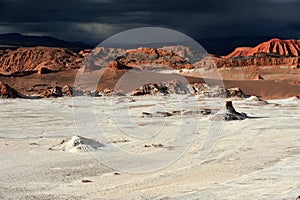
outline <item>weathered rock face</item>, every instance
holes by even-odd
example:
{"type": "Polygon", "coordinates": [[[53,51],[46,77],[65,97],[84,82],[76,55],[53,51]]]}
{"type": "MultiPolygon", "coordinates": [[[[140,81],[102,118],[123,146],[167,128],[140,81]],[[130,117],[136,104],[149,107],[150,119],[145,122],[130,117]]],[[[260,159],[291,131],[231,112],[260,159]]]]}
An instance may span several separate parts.
{"type": "Polygon", "coordinates": [[[213,57],[213,59],[215,63],[218,68],[225,67],[236,67],[255,66],[274,66],[274,67],[282,65],[289,66],[298,66],[299,64],[299,58],[297,57],[291,57],[275,56],[263,54],[259,54],[261,55],[257,55],[250,57],[236,57],[227,59],[218,57],[213,57]]]}
{"type": "Polygon", "coordinates": [[[241,47],[237,48],[230,54],[226,56],[226,58],[243,57],[247,57],[254,56],[257,54],[262,53],[270,55],[280,56],[291,57],[296,57],[300,56],[300,40],[282,40],[275,38],[260,44],[255,47],[251,48],[247,47],[241,47]]]}
{"type": "Polygon", "coordinates": [[[236,48],[233,52],[226,56],[222,57],[213,57],[214,61],[218,67],[232,67],[255,66],[277,66],[281,65],[292,66],[299,66],[300,46],[300,40],[281,40],[276,38],[260,44],[253,48],[249,47],[240,47],[236,48]]]}
{"type": "Polygon", "coordinates": [[[240,98],[246,98],[250,97],[250,96],[246,94],[239,88],[230,88],[226,89],[220,86],[210,86],[206,84],[202,83],[196,83],[191,86],[193,90],[191,93],[197,95],[204,97],[212,97],[231,98],[235,98],[233,97],[240,98]]]}
{"type": "Polygon", "coordinates": [[[300,67],[299,60],[300,44],[300,40],[284,40],[274,39],[252,48],[247,47],[238,48],[230,54],[223,57],[211,55],[204,52],[199,52],[193,51],[190,47],[178,46],[168,46],[160,48],[140,48],[128,50],[117,48],[96,47],[95,49],[91,50],[88,49],[80,51],[78,54],[66,49],[60,48],[41,47],[25,48],[20,48],[16,50],[10,50],[0,51],[0,74],[10,75],[15,74],[37,73],[42,74],[84,67],[85,71],[92,71],[107,67],[112,70],[126,70],[134,68],[163,69],[190,69],[199,68],[230,67],[259,66],[278,66],[283,65],[300,67]]]}
{"type": "Polygon", "coordinates": [[[163,82],[165,83],[146,84],[141,86],[135,90],[131,93],[132,96],[149,95],[159,95],[178,94],[189,94],[190,92],[190,91],[187,84],[185,84],[177,80],[171,80],[173,81],[163,82]]]}
{"type": "Polygon", "coordinates": [[[207,52],[206,53],[203,48],[203,51],[199,51],[199,49],[195,50],[194,51],[191,47],[178,45],[179,46],[167,46],[160,48],[163,50],[172,51],[174,54],[179,56],[185,59],[190,63],[194,64],[194,63],[199,61],[200,60],[204,57],[208,55],[207,52]]]}
{"type": "Polygon", "coordinates": [[[0,59],[0,73],[8,75],[16,73],[37,72],[41,74],[53,71],[59,71],[68,70],[74,68],[78,68],[83,59],[83,57],[69,50],[61,48],[37,47],[31,48],[20,48],[16,50],[7,50],[2,53],[0,59]]]}
{"type": "MultiPolygon", "coordinates": [[[[189,61],[189,58],[184,56],[194,57],[191,51],[190,53],[188,47],[183,48],[175,47],[170,48],[166,47],[162,48],[140,48],[128,50],[118,48],[114,48],[96,47],[89,55],[83,65],[85,66],[85,71],[91,71],[99,69],[107,66],[112,69],[118,69],[145,68],[160,68],[183,69],[189,69],[194,68],[189,61]]],[[[85,53],[81,52],[82,56],[85,53]]]]}
{"type": "MultiPolygon", "coordinates": [[[[274,67],[282,65],[291,66],[296,66],[300,67],[299,60],[300,44],[300,40],[286,40],[272,39],[272,40],[265,42],[254,47],[239,47],[229,55],[225,56],[217,56],[203,52],[193,51],[190,47],[178,46],[168,46],[160,48],[140,48],[128,50],[122,49],[98,47],[90,52],[87,62],[85,63],[87,71],[90,71],[102,68],[108,66],[112,69],[116,70],[117,69],[146,68],[150,69],[155,68],[185,69],[204,68],[238,67],[251,66],[274,66],[274,67]]],[[[80,54],[86,56],[89,52],[83,53],[80,54]]]]}
{"type": "Polygon", "coordinates": [[[118,57],[116,61],[121,64],[126,66],[133,67],[155,67],[153,68],[162,67],[167,67],[173,69],[190,69],[193,67],[192,66],[185,57],[180,56],[175,53],[171,50],[162,49],[158,48],[140,48],[132,50],[128,50],[124,56],[118,57]]]}
{"type": "Polygon", "coordinates": [[[190,92],[193,94],[198,95],[202,97],[225,97],[226,93],[226,91],[223,87],[217,86],[210,86],[204,83],[196,83],[191,86],[193,90],[193,91],[190,92]]]}
{"type": "Polygon", "coordinates": [[[116,48],[96,47],[96,48],[89,52],[83,53],[85,52],[80,52],[82,53],[80,54],[85,56],[85,60],[82,64],[84,71],[88,72],[101,69],[102,68],[104,68],[108,66],[113,69],[118,69],[118,63],[112,63],[119,57],[125,54],[126,50],[125,49],[117,48],[116,48]]]}
{"type": "Polygon", "coordinates": [[[183,83],[177,80],[173,80],[171,81],[155,84],[146,84],[141,86],[132,92],[131,93],[132,96],[149,95],[158,95],[181,94],[187,94],[198,95],[202,97],[213,97],[230,98],[234,97],[239,98],[246,98],[250,97],[250,96],[246,94],[239,88],[232,88],[226,89],[220,86],[210,86],[204,83],[200,83],[190,84],[183,83]]]}

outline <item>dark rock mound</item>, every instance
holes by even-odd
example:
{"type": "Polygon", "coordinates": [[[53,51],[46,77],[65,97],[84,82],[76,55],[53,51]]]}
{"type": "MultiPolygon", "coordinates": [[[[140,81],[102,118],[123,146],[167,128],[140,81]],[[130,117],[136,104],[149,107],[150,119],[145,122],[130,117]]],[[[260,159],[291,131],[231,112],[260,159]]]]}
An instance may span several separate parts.
{"type": "Polygon", "coordinates": [[[14,89],[12,88],[8,85],[0,81],[0,98],[17,98],[32,99],[36,99],[41,97],[27,96],[20,93],[14,89]]]}
{"type": "Polygon", "coordinates": [[[170,81],[169,81],[161,83],[152,83],[143,85],[138,88],[131,93],[132,96],[151,95],[160,95],[179,94],[188,94],[191,92],[190,91],[187,84],[185,84],[177,80],[172,80],[170,81]]]}
{"type": "Polygon", "coordinates": [[[220,113],[215,115],[212,117],[211,116],[211,120],[216,121],[224,120],[226,121],[239,120],[243,120],[247,118],[248,117],[247,114],[243,113],[241,113],[237,112],[233,106],[232,101],[227,101],[226,104],[226,111],[224,113],[220,113]]]}

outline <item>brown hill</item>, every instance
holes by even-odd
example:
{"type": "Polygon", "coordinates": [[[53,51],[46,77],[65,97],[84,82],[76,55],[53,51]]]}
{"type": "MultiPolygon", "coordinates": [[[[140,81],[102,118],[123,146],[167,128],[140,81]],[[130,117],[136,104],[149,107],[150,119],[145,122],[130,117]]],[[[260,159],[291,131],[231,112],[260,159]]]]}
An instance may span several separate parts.
{"type": "Polygon", "coordinates": [[[82,61],[84,57],[71,51],[63,48],[38,47],[34,47],[32,48],[20,48],[16,50],[8,50],[0,52],[0,74],[9,75],[19,73],[26,73],[35,72],[39,71],[40,73],[54,71],[59,71],[68,70],[73,68],[77,68],[82,61]]]}
{"type": "Polygon", "coordinates": [[[236,48],[233,52],[226,56],[225,57],[226,59],[238,57],[249,57],[261,54],[267,54],[275,56],[296,57],[300,56],[300,40],[282,40],[275,38],[265,42],[264,42],[252,48],[250,47],[240,47],[236,48]]]}
{"type": "Polygon", "coordinates": [[[20,48],[16,50],[10,50],[0,51],[0,75],[23,75],[37,72],[40,74],[75,69],[84,66],[85,71],[91,71],[103,68],[108,66],[112,71],[136,68],[143,68],[154,69],[167,67],[173,69],[213,68],[214,66],[221,67],[265,66],[294,66],[299,67],[300,40],[285,40],[273,39],[256,46],[252,48],[248,47],[240,47],[227,56],[221,57],[206,54],[203,52],[195,52],[190,47],[178,46],[169,46],[161,48],[140,48],[128,50],[115,48],[97,47],[92,50],[81,50],[78,54],[63,48],[36,47],[30,48],[20,48]],[[84,63],[83,60],[88,57],[84,63]]]}

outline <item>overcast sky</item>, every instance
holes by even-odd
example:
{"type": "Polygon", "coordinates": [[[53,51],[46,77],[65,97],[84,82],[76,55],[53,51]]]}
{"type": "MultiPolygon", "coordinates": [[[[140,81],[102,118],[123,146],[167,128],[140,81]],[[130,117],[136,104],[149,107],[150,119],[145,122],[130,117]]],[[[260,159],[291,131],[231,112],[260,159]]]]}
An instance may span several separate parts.
{"type": "Polygon", "coordinates": [[[230,37],[266,36],[275,37],[300,39],[300,0],[173,0],[169,1],[141,0],[136,1],[130,0],[0,0],[0,33],[18,32],[23,34],[52,36],[69,41],[82,41],[88,43],[96,44],[109,37],[119,32],[133,28],[149,26],[156,26],[170,28],[184,33],[195,39],[230,37]]]}

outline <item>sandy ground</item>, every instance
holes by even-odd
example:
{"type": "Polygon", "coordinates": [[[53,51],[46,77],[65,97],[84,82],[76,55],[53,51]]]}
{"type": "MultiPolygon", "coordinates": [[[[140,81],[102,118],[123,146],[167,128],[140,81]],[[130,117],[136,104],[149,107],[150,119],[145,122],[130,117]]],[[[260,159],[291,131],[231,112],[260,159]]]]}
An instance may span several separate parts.
{"type": "MultiPolygon", "coordinates": [[[[135,83],[130,82],[131,89],[134,89],[140,86],[140,84],[145,84],[145,80],[152,80],[148,82],[160,82],[177,79],[183,82],[198,83],[207,83],[210,85],[214,83],[220,84],[220,81],[214,81],[214,78],[222,79],[225,88],[240,87],[246,94],[257,96],[264,99],[274,99],[287,98],[300,95],[300,79],[299,81],[300,70],[286,67],[275,69],[271,67],[250,67],[238,68],[224,68],[218,69],[219,76],[215,70],[202,70],[196,71],[192,70],[181,74],[175,71],[169,72],[165,74],[159,73],[160,74],[148,72],[150,73],[137,74],[138,80],[135,80],[135,83]],[[263,80],[252,80],[257,72],[265,79],[263,80]]],[[[74,86],[74,82],[76,78],[77,70],[70,70],[60,72],[40,75],[38,74],[34,74],[18,77],[10,77],[0,76],[0,80],[8,84],[15,89],[23,94],[36,95],[42,93],[46,90],[56,85],[63,86],[65,85],[74,86]]],[[[97,75],[98,89],[103,90],[107,88],[114,89],[115,85],[118,85],[118,81],[123,78],[124,80],[124,75],[128,74],[128,71],[124,70],[115,71],[107,70],[102,75],[99,81],[97,75]]],[[[88,83],[89,79],[84,81],[88,83]]]]}
{"type": "MultiPolygon", "coordinates": [[[[128,99],[123,97],[112,98],[100,98],[78,97],[72,102],[71,98],[28,100],[17,99],[13,100],[0,99],[1,112],[0,147],[0,199],[7,199],[295,199],[300,193],[300,157],[299,136],[300,101],[296,99],[273,100],[264,106],[260,102],[235,99],[233,103],[237,110],[258,118],[226,122],[222,123],[223,129],[219,136],[212,137],[217,140],[214,147],[205,157],[198,156],[203,150],[212,124],[208,116],[195,116],[160,118],[141,118],[141,111],[151,112],[157,110],[171,111],[178,110],[178,103],[184,104],[181,108],[187,109],[216,108],[210,99],[202,99],[184,96],[179,98],[175,97],[136,97],[128,99]],[[162,169],[150,172],[132,173],[126,172],[126,165],[130,166],[132,159],[128,157],[123,158],[119,152],[109,152],[113,145],[125,151],[140,153],[159,152],[162,157],[144,157],[154,161],[149,165],[160,163],[160,159],[164,159],[166,155],[178,152],[184,149],[184,153],[170,165],[165,165],[162,169]],[[97,153],[54,151],[48,149],[59,145],[62,139],[78,134],[90,138],[97,138],[97,131],[100,126],[106,137],[101,141],[105,146],[95,151],[97,153]],[[95,158],[95,155],[108,155],[113,160],[120,160],[121,166],[113,168],[106,166],[107,162],[95,158]],[[184,130],[187,137],[193,135],[193,142],[170,146],[172,139],[180,137],[184,130]],[[89,116],[90,101],[92,102],[98,127],[91,127],[89,116]],[[150,134],[155,131],[156,136],[141,138],[127,134],[132,131],[135,135],[144,125],[146,129],[140,134],[150,134]],[[74,115],[82,113],[83,123],[76,121],[77,129],[74,122],[74,115]],[[95,130],[95,133],[83,133],[79,126],[86,125],[88,129],[95,130]],[[196,119],[198,128],[193,132],[189,132],[194,122],[190,119],[196,119]],[[144,147],[152,144],[162,144],[162,147],[144,147]],[[122,117],[124,113],[129,113],[130,121],[122,117]],[[155,129],[159,123],[162,129],[155,129]],[[85,183],[81,180],[88,180],[93,181],[85,183]]],[[[135,161],[134,166],[144,165],[144,161],[139,162],[135,161]]],[[[127,167],[127,171],[136,171],[127,167]]]]}

